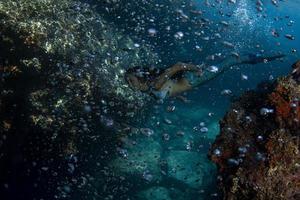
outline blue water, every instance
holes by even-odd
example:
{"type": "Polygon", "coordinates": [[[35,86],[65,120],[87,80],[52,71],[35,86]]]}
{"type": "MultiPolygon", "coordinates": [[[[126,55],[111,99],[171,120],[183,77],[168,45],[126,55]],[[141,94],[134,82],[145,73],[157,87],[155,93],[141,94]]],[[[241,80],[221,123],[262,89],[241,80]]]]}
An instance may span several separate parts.
{"type": "Polygon", "coordinates": [[[290,66],[299,56],[298,51],[292,54],[292,49],[300,50],[299,46],[300,30],[300,12],[296,12],[300,7],[300,1],[278,1],[278,8],[269,2],[264,4],[264,12],[257,12],[255,1],[243,0],[238,0],[235,5],[228,4],[227,1],[213,1],[215,6],[208,6],[202,1],[196,2],[199,10],[205,11],[204,16],[211,21],[211,25],[206,36],[212,36],[209,30],[220,33],[221,38],[209,41],[196,41],[192,44],[184,42],[192,37],[186,35],[180,42],[184,51],[178,53],[178,62],[186,56],[195,63],[210,62],[215,64],[219,61],[208,61],[204,58],[210,55],[218,53],[227,54],[231,52],[245,53],[270,52],[280,51],[288,55],[283,62],[278,61],[251,66],[247,65],[236,67],[210,82],[192,91],[187,92],[185,96],[190,102],[186,103],[174,98],[166,100],[162,103],[153,102],[145,119],[136,121],[136,132],[129,136],[124,136],[123,140],[125,144],[119,151],[121,155],[111,162],[116,174],[126,177],[129,184],[129,192],[124,192],[124,198],[135,199],[219,199],[221,195],[217,188],[216,182],[217,178],[215,166],[206,158],[207,152],[219,130],[218,122],[229,108],[232,97],[221,95],[223,89],[231,89],[233,96],[237,96],[246,91],[255,88],[259,82],[275,79],[279,76],[286,74],[290,70],[290,66]],[[235,45],[233,49],[222,46],[218,41],[227,41],[235,45]],[[220,21],[228,21],[229,27],[221,28],[220,21]],[[200,54],[195,48],[195,43],[204,48],[200,54]],[[283,36],[290,33],[296,39],[292,41],[283,36]],[[279,32],[279,37],[275,37],[271,34],[273,29],[279,32]],[[167,112],[169,106],[174,106],[174,112],[167,112]],[[247,80],[241,78],[242,74],[247,76],[247,80]],[[220,9],[225,16],[219,14],[220,9]]]}
{"type": "MultiPolygon", "coordinates": [[[[217,174],[216,167],[207,158],[207,153],[211,143],[219,132],[218,122],[229,108],[233,98],[248,90],[255,89],[258,84],[263,81],[270,81],[289,72],[291,64],[299,58],[300,47],[299,43],[300,33],[300,1],[296,0],[284,1],[278,1],[278,6],[274,6],[270,1],[264,1],[263,12],[257,12],[256,1],[246,0],[237,0],[235,4],[231,4],[226,1],[209,1],[210,5],[200,0],[195,3],[198,9],[204,11],[203,17],[211,21],[209,26],[204,29],[203,37],[214,37],[216,33],[220,33],[220,38],[207,40],[195,39],[192,34],[187,34],[187,27],[182,27],[184,35],[177,43],[177,52],[176,56],[166,54],[162,48],[168,46],[159,44],[160,37],[168,37],[159,24],[161,20],[145,25],[149,28],[157,28],[158,33],[154,38],[147,36],[147,33],[135,36],[137,41],[144,41],[152,44],[159,54],[165,55],[162,61],[158,62],[158,66],[166,66],[171,63],[188,60],[198,64],[204,62],[208,64],[219,63],[218,59],[212,61],[205,59],[209,56],[216,54],[229,55],[232,51],[240,54],[251,53],[272,53],[279,51],[287,55],[283,62],[277,61],[255,65],[246,65],[235,67],[213,80],[183,95],[189,102],[184,102],[176,98],[171,98],[161,102],[153,101],[147,108],[142,118],[134,120],[130,125],[133,130],[127,135],[119,136],[123,143],[122,147],[117,147],[118,156],[109,162],[107,168],[110,173],[104,183],[97,186],[100,191],[104,191],[106,199],[137,199],[154,200],[163,199],[170,200],[221,199],[221,194],[217,187],[217,174]],[[222,41],[233,43],[234,49],[222,45],[222,41]],[[228,96],[220,94],[226,89],[232,91],[232,95],[228,96]],[[285,37],[286,33],[294,36],[296,40],[290,40],[285,37]],[[272,32],[274,28],[279,33],[279,37],[273,37],[272,32]],[[228,26],[220,24],[221,20],[227,22],[228,26]],[[201,52],[197,51],[197,45],[202,48],[201,52]],[[119,177],[113,182],[110,177],[119,177]],[[167,111],[173,108],[173,112],[167,111]],[[292,52],[293,48],[297,52],[292,52]]],[[[203,30],[194,26],[188,31],[191,33],[203,30]]],[[[117,26],[124,27],[116,22],[117,26]]],[[[149,0],[150,3],[158,2],[149,0]]],[[[180,32],[180,27],[175,29],[180,32]]],[[[169,37],[175,37],[171,33],[169,37]]],[[[125,32],[130,30],[125,28],[125,32]]]]}

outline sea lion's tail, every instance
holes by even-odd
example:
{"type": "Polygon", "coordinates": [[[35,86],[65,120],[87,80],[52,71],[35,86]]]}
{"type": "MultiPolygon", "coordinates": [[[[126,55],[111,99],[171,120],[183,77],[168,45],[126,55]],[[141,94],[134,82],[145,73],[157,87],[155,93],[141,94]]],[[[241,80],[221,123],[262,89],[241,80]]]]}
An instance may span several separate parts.
{"type": "Polygon", "coordinates": [[[258,63],[268,62],[280,59],[286,56],[287,55],[280,53],[278,53],[274,55],[267,56],[260,54],[249,54],[241,57],[240,59],[241,63],[239,64],[260,64],[258,63]]]}
{"type": "Polygon", "coordinates": [[[252,54],[248,54],[242,55],[238,57],[230,56],[225,59],[220,63],[216,66],[219,68],[215,68],[218,70],[214,70],[204,69],[201,77],[195,77],[194,73],[190,73],[190,74],[193,78],[191,79],[194,80],[192,86],[196,86],[201,85],[208,82],[209,81],[214,79],[228,70],[233,66],[236,66],[246,64],[252,64],[252,65],[261,63],[268,62],[280,59],[287,56],[281,53],[277,53],[272,55],[252,54]]]}

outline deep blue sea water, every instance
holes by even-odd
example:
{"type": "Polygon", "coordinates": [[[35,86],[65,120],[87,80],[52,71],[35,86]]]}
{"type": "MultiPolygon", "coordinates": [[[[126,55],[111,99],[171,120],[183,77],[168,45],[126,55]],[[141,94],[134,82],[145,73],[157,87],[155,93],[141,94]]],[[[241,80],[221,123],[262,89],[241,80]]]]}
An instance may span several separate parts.
{"type": "MultiPolygon", "coordinates": [[[[218,53],[227,54],[233,51],[240,53],[267,53],[279,51],[287,55],[283,62],[277,61],[255,65],[246,65],[235,67],[213,80],[189,92],[185,96],[190,102],[185,103],[175,98],[168,99],[163,102],[153,102],[153,105],[149,105],[148,112],[145,119],[139,120],[134,125],[138,132],[124,138],[125,144],[120,150],[120,154],[110,165],[119,176],[124,176],[130,184],[130,192],[124,194],[130,199],[165,200],[174,199],[221,199],[220,194],[216,186],[217,179],[216,168],[206,157],[210,145],[218,133],[219,129],[218,122],[229,108],[232,98],[248,90],[255,89],[260,82],[273,80],[289,72],[291,64],[299,58],[300,46],[299,42],[300,34],[300,1],[296,0],[284,1],[278,1],[278,6],[273,5],[270,1],[264,1],[263,11],[259,13],[256,7],[256,1],[246,0],[237,0],[235,4],[231,4],[226,1],[210,1],[209,7],[205,2],[198,0],[197,5],[198,9],[204,12],[204,16],[211,21],[210,30],[217,30],[221,27],[220,22],[224,21],[228,23],[228,27],[221,28],[219,41],[226,41],[234,44],[234,48],[223,47],[219,42],[199,40],[192,44],[183,41],[191,38],[183,38],[181,44],[184,49],[184,53],[178,51],[178,57],[173,59],[180,61],[186,56],[195,63],[210,62],[215,64],[219,61],[208,61],[206,57],[218,53]],[[224,89],[232,90],[232,96],[221,95],[224,89]],[[295,36],[295,40],[290,40],[285,37],[286,33],[295,36]],[[200,54],[196,49],[195,43],[204,48],[200,54]],[[172,112],[167,112],[171,107],[176,109],[172,112]],[[278,33],[279,37],[274,37],[274,32],[278,33]]],[[[213,33],[208,31],[206,36],[212,37],[213,33]]]]}

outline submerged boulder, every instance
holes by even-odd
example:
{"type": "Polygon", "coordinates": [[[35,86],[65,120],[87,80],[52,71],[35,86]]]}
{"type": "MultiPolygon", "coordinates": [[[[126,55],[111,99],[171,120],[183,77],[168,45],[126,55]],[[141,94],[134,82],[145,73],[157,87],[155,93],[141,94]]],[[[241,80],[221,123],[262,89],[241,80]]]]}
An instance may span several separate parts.
{"type": "Polygon", "coordinates": [[[224,199],[232,200],[241,199],[255,199],[259,200],[276,199],[284,199],[295,200],[300,198],[300,130],[300,92],[299,75],[298,70],[300,69],[299,62],[292,66],[294,69],[291,75],[278,79],[274,84],[262,84],[260,90],[246,93],[237,101],[233,105],[231,110],[225,115],[224,119],[220,122],[221,130],[214,143],[209,154],[211,160],[217,164],[220,176],[220,185],[223,190],[224,195],[224,199]]]}

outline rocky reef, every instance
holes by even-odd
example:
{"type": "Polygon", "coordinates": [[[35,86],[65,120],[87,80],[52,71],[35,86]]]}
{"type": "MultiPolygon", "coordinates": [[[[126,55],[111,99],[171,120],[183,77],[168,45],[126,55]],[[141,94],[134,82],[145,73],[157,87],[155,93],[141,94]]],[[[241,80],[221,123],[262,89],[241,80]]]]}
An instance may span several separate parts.
{"type": "MultiPolygon", "coordinates": [[[[80,181],[74,182],[74,174],[75,161],[96,155],[108,154],[108,149],[113,149],[117,130],[122,127],[121,123],[126,119],[130,120],[148,101],[148,97],[129,88],[123,78],[125,70],[129,67],[137,65],[155,64],[159,58],[148,45],[142,43],[136,44],[136,39],[120,32],[95,11],[89,4],[71,0],[7,0],[0,0],[0,86],[1,90],[0,103],[0,143],[1,195],[7,199],[28,199],[39,198],[52,199],[57,190],[62,191],[55,197],[67,196],[72,185],[81,185],[80,181]],[[61,178],[67,187],[64,191],[60,187],[61,178]],[[111,146],[99,145],[99,139],[104,143],[111,146]],[[97,152],[90,150],[97,148],[97,152]],[[62,174],[69,174],[65,178],[62,174]],[[38,191],[44,193],[39,196],[38,191]]],[[[80,174],[79,180],[88,180],[87,176],[80,174]]]]}
{"type": "Polygon", "coordinates": [[[209,154],[210,159],[217,164],[219,172],[219,181],[224,195],[224,199],[230,200],[243,199],[255,199],[259,200],[276,199],[295,200],[300,198],[300,101],[300,88],[299,79],[300,61],[293,65],[293,72],[288,76],[280,78],[274,83],[270,83],[262,84],[257,91],[248,92],[233,104],[231,109],[220,123],[221,131],[214,143],[209,154]]]}

